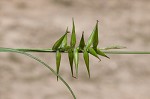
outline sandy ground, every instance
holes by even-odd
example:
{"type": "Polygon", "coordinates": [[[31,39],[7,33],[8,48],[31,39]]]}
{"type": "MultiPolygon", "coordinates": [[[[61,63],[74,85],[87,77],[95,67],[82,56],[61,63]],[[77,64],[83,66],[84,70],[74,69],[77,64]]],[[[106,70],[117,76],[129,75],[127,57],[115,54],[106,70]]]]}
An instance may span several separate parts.
{"type": "MultiPolygon", "coordinates": [[[[80,38],[82,31],[85,30],[85,39],[87,40],[97,19],[100,23],[99,27],[100,33],[100,43],[99,47],[102,47],[110,45],[122,45],[128,47],[128,50],[142,50],[146,51],[150,50],[150,0],[111,0],[109,1],[103,0],[42,0],[0,0],[0,47],[25,48],[47,48],[52,47],[53,43],[62,35],[63,35],[67,26],[71,29],[71,20],[73,16],[76,24],[78,42],[80,38]]],[[[70,74],[69,63],[67,59],[67,55],[63,54],[60,73],[69,84],[74,91],[78,99],[150,99],[150,60],[150,55],[109,55],[111,59],[102,58],[102,62],[98,62],[94,57],[90,56],[91,80],[88,77],[83,59],[81,56],[79,67],[79,79],[73,79],[70,74]]],[[[46,68],[22,55],[10,53],[0,53],[0,99],[73,99],[66,87],[61,82],[57,82],[55,76],[46,68]]],[[[54,54],[34,53],[34,55],[41,57],[41,59],[46,61],[51,66],[55,69],[55,61],[54,54]]]]}

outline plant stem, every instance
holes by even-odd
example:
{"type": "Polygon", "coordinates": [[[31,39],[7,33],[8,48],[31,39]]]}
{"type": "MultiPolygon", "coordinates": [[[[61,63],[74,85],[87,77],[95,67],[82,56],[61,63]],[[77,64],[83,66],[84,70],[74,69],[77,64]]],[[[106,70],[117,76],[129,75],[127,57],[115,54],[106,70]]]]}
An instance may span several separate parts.
{"type": "MultiPolygon", "coordinates": [[[[102,50],[102,52],[104,52],[106,54],[150,54],[150,51],[116,51],[106,50],[102,50]]],[[[20,49],[14,49],[16,50],[26,52],[57,52],[53,50],[51,48],[47,49],[42,49],[38,48],[40,49],[35,48],[35,49],[22,48],[20,49]]],[[[67,53],[63,51],[61,51],[64,53],[67,53]]],[[[80,50],[79,53],[82,53],[80,50]]]]}
{"type": "Polygon", "coordinates": [[[150,54],[150,51],[109,51],[105,50],[107,51],[103,51],[104,53],[109,54],[150,54]]]}
{"type": "MultiPolygon", "coordinates": [[[[10,52],[19,53],[27,56],[35,60],[40,63],[46,67],[55,75],[64,83],[71,93],[74,99],[76,99],[76,97],[74,93],[68,84],[60,75],[55,72],[56,71],[52,69],[54,68],[52,68],[47,64],[43,61],[36,57],[30,54],[20,50],[20,51],[15,49],[9,48],[4,48],[0,47],[0,52],[10,52]]],[[[29,52],[29,49],[25,49],[28,50],[29,52]]],[[[41,50],[42,50],[42,49],[41,48],[41,50]]]]}

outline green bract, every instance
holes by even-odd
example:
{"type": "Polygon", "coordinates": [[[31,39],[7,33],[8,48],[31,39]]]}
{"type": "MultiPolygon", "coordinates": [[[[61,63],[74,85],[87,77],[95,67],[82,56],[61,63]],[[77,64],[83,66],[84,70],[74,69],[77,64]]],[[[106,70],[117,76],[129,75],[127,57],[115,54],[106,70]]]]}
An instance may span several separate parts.
{"type": "Polygon", "coordinates": [[[83,50],[85,46],[84,36],[84,32],[83,31],[82,35],[79,46],[80,49],[83,50]]]}
{"type": "Polygon", "coordinates": [[[72,78],[73,76],[73,63],[74,55],[72,50],[70,49],[68,52],[69,61],[71,70],[72,78]]]}
{"type": "Polygon", "coordinates": [[[94,31],[94,35],[93,44],[93,48],[96,49],[97,49],[98,43],[99,43],[98,36],[98,21],[97,21],[94,31]]]}
{"type": "MultiPolygon", "coordinates": [[[[65,35],[63,39],[61,44],[61,48],[64,48],[64,50],[67,46],[67,35],[65,35]]],[[[68,33],[68,28],[67,26],[66,33],[68,33]]]]}
{"type": "Polygon", "coordinates": [[[76,71],[76,76],[78,79],[78,70],[79,58],[79,53],[77,48],[75,48],[74,51],[74,60],[76,71]]]}
{"type": "Polygon", "coordinates": [[[66,32],[60,39],[56,41],[52,48],[53,50],[57,50],[60,46],[62,43],[62,42],[66,36],[67,34],[66,32]]]}
{"type": "Polygon", "coordinates": [[[96,28],[94,28],[92,33],[88,39],[86,46],[86,48],[89,48],[93,43],[93,46],[97,48],[98,42],[98,20],[95,27],[96,28]]]}
{"type": "Polygon", "coordinates": [[[89,53],[85,50],[84,49],[83,55],[86,66],[88,73],[90,79],[90,74],[89,61],[89,53]]]}
{"type": "Polygon", "coordinates": [[[102,56],[109,58],[108,56],[99,49],[96,49],[96,53],[102,56]]]}
{"type": "MultiPolygon", "coordinates": [[[[59,74],[60,63],[61,59],[61,54],[58,49],[56,52],[56,66],[57,74],[59,74]]],[[[57,77],[57,82],[58,80],[58,75],[57,77]]]]}
{"type": "Polygon", "coordinates": [[[88,52],[92,55],[99,59],[101,62],[101,60],[98,55],[94,49],[90,47],[89,49],[88,47],[88,52]]]}
{"type": "Polygon", "coordinates": [[[72,28],[72,32],[70,45],[71,47],[75,47],[76,42],[76,38],[75,29],[74,19],[72,19],[72,26],[73,24],[72,28]]]}

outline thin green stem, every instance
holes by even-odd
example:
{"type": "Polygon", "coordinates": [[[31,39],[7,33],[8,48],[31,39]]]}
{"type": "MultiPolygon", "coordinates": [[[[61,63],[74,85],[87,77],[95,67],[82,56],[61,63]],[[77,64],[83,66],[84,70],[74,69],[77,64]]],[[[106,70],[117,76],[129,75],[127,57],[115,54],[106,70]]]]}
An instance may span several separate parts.
{"type": "Polygon", "coordinates": [[[109,54],[150,54],[150,51],[103,51],[104,53],[109,54]]]}
{"type": "Polygon", "coordinates": [[[22,51],[25,52],[57,52],[51,49],[53,48],[46,49],[36,48],[17,48],[16,50],[22,51]]]}
{"type": "MultiPolygon", "coordinates": [[[[64,79],[58,74],[48,65],[44,62],[38,58],[30,54],[25,52],[22,50],[23,51],[19,50],[18,50],[10,48],[0,48],[0,52],[10,52],[19,53],[27,56],[37,61],[42,64],[46,67],[54,74],[65,84],[71,93],[74,99],[76,99],[76,97],[74,93],[70,87],[64,79]]],[[[28,49],[27,49],[28,51],[30,50],[28,49]]],[[[42,49],[41,48],[41,50],[42,50],[42,49]]],[[[40,51],[40,50],[39,49],[39,51],[40,51]]]]}
{"type": "MultiPolygon", "coordinates": [[[[150,54],[150,51],[116,51],[106,50],[102,50],[102,52],[104,52],[106,54],[150,54]]],[[[37,49],[38,48],[34,49],[23,48],[19,49],[14,49],[16,50],[26,52],[57,52],[53,50],[51,48],[47,49],[39,49],[41,48],[37,49]]],[[[82,53],[82,51],[79,51],[79,53],[82,53]]],[[[61,51],[64,53],[67,53],[63,51],[61,51]]]]}

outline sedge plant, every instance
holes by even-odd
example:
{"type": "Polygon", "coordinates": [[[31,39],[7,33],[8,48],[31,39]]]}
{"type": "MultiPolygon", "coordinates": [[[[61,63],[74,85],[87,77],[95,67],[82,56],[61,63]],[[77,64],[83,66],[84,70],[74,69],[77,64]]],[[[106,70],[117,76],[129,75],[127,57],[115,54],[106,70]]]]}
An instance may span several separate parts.
{"type": "Polygon", "coordinates": [[[77,78],[78,78],[78,71],[79,57],[79,53],[82,53],[84,58],[85,64],[89,78],[90,78],[90,71],[89,58],[89,54],[94,56],[95,57],[100,61],[99,55],[107,58],[110,59],[106,54],[150,54],[150,52],[140,51],[115,51],[113,50],[112,52],[112,49],[122,49],[126,47],[120,46],[111,46],[104,48],[98,48],[99,41],[98,34],[99,36],[98,29],[98,20],[87,42],[85,44],[84,36],[84,32],[83,32],[78,46],[76,43],[76,33],[74,20],[72,20],[72,28],[70,44],[67,44],[68,40],[68,33],[69,35],[68,26],[67,28],[64,35],[57,40],[52,47],[53,48],[45,48],[47,49],[40,48],[36,49],[28,48],[8,48],[0,47],[0,52],[12,52],[22,54],[38,62],[47,68],[57,77],[57,82],[59,78],[63,83],[64,83],[71,93],[74,99],[76,99],[76,97],[74,93],[67,82],[62,78],[59,74],[61,59],[61,54],[64,53],[68,53],[68,56],[70,67],[72,77],[77,78]],[[33,56],[34,55],[27,53],[29,52],[40,52],[55,53],[56,55],[56,70],[55,70],[50,66],[43,61],[37,57],[33,56]],[[72,69],[75,64],[75,70],[72,69]],[[74,72],[75,71],[75,74],[74,72]]]}

